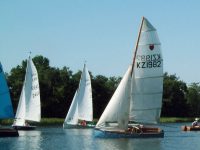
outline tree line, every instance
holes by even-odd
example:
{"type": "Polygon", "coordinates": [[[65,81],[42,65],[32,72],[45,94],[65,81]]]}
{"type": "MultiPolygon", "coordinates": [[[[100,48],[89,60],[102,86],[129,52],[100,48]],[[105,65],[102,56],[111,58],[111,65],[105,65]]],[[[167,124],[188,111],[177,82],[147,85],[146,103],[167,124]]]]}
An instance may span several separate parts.
{"type": "MultiPolygon", "coordinates": [[[[68,68],[70,67],[63,67],[62,69],[55,67],[51,67],[49,64],[49,59],[40,55],[33,57],[33,61],[36,67],[38,72],[40,88],[41,104],[42,117],[56,117],[63,118],[66,116],[75,92],[78,87],[79,82],[81,75],[81,70],[75,73],[68,68]]],[[[164,73],[163,94],[163,98],[162,111],[161,116],[174,117],[194,117],[200,115],[200,87],[199,83],[193,83],[188,85],[183,81],[178,78],[175,74],[171,75],[164,73]]],[[[105,108],[118,85],[122,77],[107,77],[100,75],[93,76],[90,71],[92,86],[93,108],[94,114],[94,118],[99,118],[105,108]]],[[[23,60],[21,64],[11,69],[10,73],[6,73],[6,76],[10,90],[14,111],[16,111],[21,91],[23,85],[26,67],[26,60],[23,60]]]]}

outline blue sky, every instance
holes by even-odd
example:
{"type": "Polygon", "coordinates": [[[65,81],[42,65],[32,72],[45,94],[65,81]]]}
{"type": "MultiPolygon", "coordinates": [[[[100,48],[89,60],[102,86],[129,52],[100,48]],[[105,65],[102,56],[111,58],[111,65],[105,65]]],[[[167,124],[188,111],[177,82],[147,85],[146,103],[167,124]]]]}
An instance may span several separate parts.
{"type": "Polygon", "coordinates": [[[164,70],[170,74],[175,74],[187,83],[200,82],[200,49],[198,44],[200,43],[200,8],[200,1],[196,0],[191,1],[185,0],[153,0],[149,1],[145,0],[28,0],[0,0],[0,60],[6,72],[9,72],[11,68],[21,64],[22,61],[28,57],[28,52],[32,50],[32,58],[36,55],[42,55],[50,60],[50,65],[61,68],[65,65],[75,72],[82,69],[86,59],[88,68],[94,75],[102,74],[108,77],[113,76],[122,76],[126,70],[128,66],[132,61],[133,53],[142,16],[145,16],[154,26],[157,30],[162,46],[162,50],[164,61],[164,70]]]}

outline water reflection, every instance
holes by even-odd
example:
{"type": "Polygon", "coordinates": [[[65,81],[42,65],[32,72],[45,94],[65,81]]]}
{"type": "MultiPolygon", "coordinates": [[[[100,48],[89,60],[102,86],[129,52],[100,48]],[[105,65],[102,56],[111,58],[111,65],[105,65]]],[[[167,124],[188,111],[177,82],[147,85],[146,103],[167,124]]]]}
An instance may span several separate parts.
{"type": "Polygon", "coordinates": [[[27,149],[36,150],[42,150],[41,145],[41,144],[43,140],[42,136],[41,135],[41,131],[33,130],[35,131],[19,131],[19,134],[20,136],[16,142],[17,142],[17,148],[20,149],[29,150],[27,149]]]}
{"type": "Polygon", "coordinates": [[[19,131],[19,137],[12,137],[0,138],[0,150],[31,150],[42,150],[41,146],[42,140],[41,131],[19,131]]]}
{"type": "Polygon", "coordinates": [[[74,150],[87,149],[93,149],[93,143],[94,145],[92,138],[92,134],[93,130],[89,129],[65,129],[64,131],[66,135],[65,136],[66,141],[67,145],[67,147],[74,150]]]}
{"type": "Polygon", "coordinates": [[[148,148],[148,150],[160,150],[161,148],[161,140],[163,139],[96,139],[97,145],[102,147],[98,147],[98,148],[104,150],[102,149],[111,150],[109,149],[118,150],[123,150],[121,149],[130,150],[144,150],[148,148]]]}
{"type": "Polygon", "coordinates": [[[111,139],[95,138],[94,135],[94,131],[90,129],[66,129],[65,131],[64,129],[65,135],[65,137],[67,145],[66,147],[70,149],[77,150],[122,150],[122,149],[127,150],[144,150],[148,148],[148,150],[160,150],[161,148],[162,139],[156,139],[158,138],[152,139],[124,139],[126,138],[118,139],[111,139]]]}

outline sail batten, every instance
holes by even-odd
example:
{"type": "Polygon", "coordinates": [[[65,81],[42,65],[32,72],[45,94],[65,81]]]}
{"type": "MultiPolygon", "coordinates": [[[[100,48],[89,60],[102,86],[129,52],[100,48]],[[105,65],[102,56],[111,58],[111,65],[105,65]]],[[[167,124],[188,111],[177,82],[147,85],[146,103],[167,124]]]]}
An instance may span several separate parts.
{"type": "Polygon", "coordinates": [[[137,111],[150,110],[161,109],[161,107],[157,107],[155,108],[148,108],[144,109],[146,108],[141,109],[137,108],[139,109],[134,109],[132,110],[137,111]]]}
{"type": "Polygon", "coordinates": [[[162,91],[158,92],[160,91],[156,92],[150,92],[146,93],[142,92],[143,93],[136,92],[138,93],[134,92],[132,93],[135,95],[153,95],[162,94],[164,92],[162,91]]]}
{"type": "Polygon", "coordinates": [[[150,76],[148,77],[135,77],[135,79],[144,79],[157,78],[163,78],[163,76],[150,76]]]}

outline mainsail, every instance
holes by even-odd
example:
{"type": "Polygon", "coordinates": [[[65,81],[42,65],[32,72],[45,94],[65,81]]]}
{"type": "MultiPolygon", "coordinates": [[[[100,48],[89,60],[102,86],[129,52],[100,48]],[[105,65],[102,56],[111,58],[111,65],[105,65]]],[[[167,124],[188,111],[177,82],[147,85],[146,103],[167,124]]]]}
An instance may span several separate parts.
{"type": "Polygon", "coordinates": [[[25,121],[25,120],[29,120],[39,122],[41,118],[41,113],[40,100],[40,96],[39,83],[38,74],[35,66],[32,61],[31,57],[29,57],[27,61],[27,65],[25,78],[22,89],[21,93],[17,110],[16,115],[16,120],[14,124],[17,125],[24,125],[25,121]]]}
{"type": "Polygon", "coordinates": [[[10,96],[9,89],[7,85],[6,79],[3,71],[3,68],[0,62],[0,119],[8,118],[12,118],[14,117],[12,105],[10,96]]]}
{"type": "Polygon", "coordinates": [[[137,48],[137,52],[135,58],[134,67],[132,77],[132,87],[131,98],[132,96],[130,111],[130,120],[142,123],[156,123],[159,121],[161,110],[162,103],[163,81],[163,61],[161,51],[161,46],[156,30],[150,23],[146,18],[143,18],[143,23],[141,29],[140,36],[137,48]]]}
{"type": "Polygon", "coordinates": [[[93,113],[92,98],[92,94],[91,81],[89,73],[87,68],[85,64],[84,63],[83,73],[82,71],[81,79],[79,84],[78,93],[78,113],[79,119],[83,120],[92,121],[93,119],[93,113]]]}

